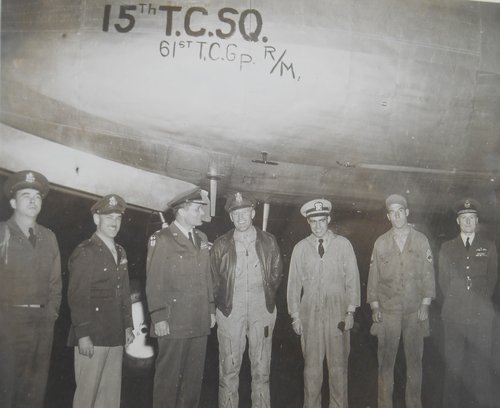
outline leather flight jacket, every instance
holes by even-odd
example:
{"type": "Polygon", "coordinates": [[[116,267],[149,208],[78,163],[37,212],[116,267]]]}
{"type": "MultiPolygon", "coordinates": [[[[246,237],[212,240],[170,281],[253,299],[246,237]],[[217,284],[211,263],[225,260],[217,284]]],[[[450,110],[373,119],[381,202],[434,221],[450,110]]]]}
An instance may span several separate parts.
{"type": "MultiPolygon", "coordinates": [[[[217,308],[227,317],[232,312],[235,274],[237,262],[236,248],[234,238],[234,228],[216,240],[210,252],[212,277],[214,288],[214,297],[217,308]]],[[[282,263],[279,248],[275,237],[271,234],[254,227],[256,230],[256,238],[255,245],[261,268],[266,305],[267,310],[271,313],[274,312],[276,292],[282,279],[282,263]]]]}

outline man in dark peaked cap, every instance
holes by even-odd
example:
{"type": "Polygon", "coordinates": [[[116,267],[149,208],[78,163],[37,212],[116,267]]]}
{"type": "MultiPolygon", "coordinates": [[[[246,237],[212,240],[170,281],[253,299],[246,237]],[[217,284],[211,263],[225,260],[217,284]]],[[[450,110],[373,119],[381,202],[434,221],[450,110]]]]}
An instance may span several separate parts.
{"type": "Polygon", "coordinates": [[[457,237],[442,244],[439,256],[439,284],[444,296],[444,301],[441,314],[444,324],[444,350],[447,369],[443,394],[443,406],[450,408],[458,407],[461,400],[460,392],[464,385],[472,384],[472,393],[482,408],[492,405],[491,398],[490,360],[492,341],[492,327],[494,316],[494,310],[491,298],[497,282],[497,251],[494,243],[484,238],[477,230],[480,205],[475,199],[465,198],[456,203],[454,207],[460,232],[457,237]],[[464,384],[464,363],[467,359],[471,362],[472,372],[467,372],[467,376],[470,380],[464,384]]]}
{"type": "Polygon", "coordinates": [[[4,185],[4,191],[14,211],[12,216],[8,221],[0,223],[0,274],[2,281],[0,288],[0,374],[0,406],[5,407],[43,407],[52,346],[54,323],[57,317],[61,300],[61,272],[59,248],[54,233],[36,222],[42,207],[42,201],[49,191],[49,183],[45,176],[33,170],[25,170],[10,175],[4,185]]]}
{"type": "Polygon", "coordinates": [[[169,204],[175,215],[175,221],[168,226],[154,233],[149,240],[147,259],[147,269],[146,294],[152,323],[151,328],[151,335],[157,338],[158,348],[154,381],[153,400],[153,408],[197,408],[199,403],[206,351],[207,337],[215,323],[215,309],[213,298],[209,258],[209,245],[206,235],[194,227],[201,225],[205,214],[206,203],[199,188],[172,200],[169,204]]]}
{"type": "Polygon", "coordinates": [[[216,315],[218,327],[219,355],[219,408],[238,407],[239,397],[239,373],[248,337],[249,358],[251,363],[251,396],[253,408],[270,407],[270,389],[269,384],[273,330],[276,319],[275,295],[282,278],[282,264],[278,244],[274,236],[253,226],[253,219],[255,215],[255,202],[250,196],[237,192],[228,197],[225,208],[235,227],[217,239],[211,251],[211,267],[214,284],[214,296],[217,308],[216,315]]]}
{"type": "Polygon", "coordinates": [[[127,257],[124,248],[114,241],[121,227],[122,216],[126,208],[125,200],[116,194],[110,194],[98,200],[91,208],[96,231],[91,238],[84,241],[73,251],[68,263],[69,274],[68,301],[71,312],[71,323],[68,345],[74,348],[75,374],[76,387],[73,403],[74,408],[100,407],[120,408],[123,346],[129,345],[134,340],[127,257]]]}

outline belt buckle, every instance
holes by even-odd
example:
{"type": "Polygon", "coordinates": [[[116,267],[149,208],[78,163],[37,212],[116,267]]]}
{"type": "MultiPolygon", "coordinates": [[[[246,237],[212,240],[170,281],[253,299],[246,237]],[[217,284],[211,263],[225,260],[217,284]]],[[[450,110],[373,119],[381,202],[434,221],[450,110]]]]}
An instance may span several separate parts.
{"type": "Polygon", "coordinates": [[[45,305],[37,304],[22,304],[18,305],[13,305],[14,307],[31,308],[43,308],[44,306],[45,305]]]}

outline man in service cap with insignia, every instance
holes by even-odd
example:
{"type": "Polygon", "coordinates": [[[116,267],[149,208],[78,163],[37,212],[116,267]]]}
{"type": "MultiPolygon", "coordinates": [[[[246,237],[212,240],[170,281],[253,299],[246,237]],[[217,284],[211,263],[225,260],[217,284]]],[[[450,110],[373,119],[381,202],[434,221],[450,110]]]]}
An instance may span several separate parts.
{"type": "Polygon", "coordinates": [[[428,317],[431,300],[435,297],[435,281],[433,259],[428,239],[409,225],[407,219],[409,211],[406,199],[399,194],[391,194],[385,201],[387,217],[393,227],[377,239],[372,254],[367,285],[367,301],[371,306],[373,323],[370,332],[378,337],[378,408],[393,408],[394,367],[400,339],[402,333],[406,362],[406,380],[405,401],[408,408],[421,408],[422,363],[424,340],[430,334],[428,317]]]}
{"type": "Polygon", "coordinates": [[[8,221],[0,223],[0,274],[1,278],[0,293],[0,359],[0,406],[5,407],[43,407],[51,354],[54,323],[57,317],[61,300],[61,272],[59,248],[54,233],[36,222],[42,207],[42,202],[49,190],[49,184],[45,176],[35,171],[27,170],[10,175],[4,185],[4,191],[14,212],[8,221]]]}
{"type": "Polygon", "coordinates": [[[228,197],[225,208],[235,227],[216,240],[211,252],[211,260],[218,329],[219,353],[219,408],[238,407],[239,374],[243,356],[248,338],[251,367],[251,396],[253,408],[270,407],[269,377],[271,360],[272,336],[276,318],[275,296],[282,277],[282,266],[279,248],[274,236],[253,226],[253,219],[255,215],[255,203],[252,198],[240,192],[236,192],[228,197]]]}
{"type": "Polygon", "coordinates": [[[294,332],[301,337],[301,343],[304,360],[304,408],[315,408],[321,406],[321,392],[323,377],[323,363],[326,356],[329,376],[329,408],[344,408],[348,406],[347,380],[348,360],[350,349],[350,330],[354,323],[354,312],[360,304],[360,283],[356,257],[351,243],[345,238],[334,233],[329,228],[332,205],[330,201],[323,199],[314,199],[301,206],[301,214],[306,218],[312,233],[294,246],[290,263],[287,293],[288,310],[291,317],[294,332]]]}
{"type": "MultiPolygon", "coordinates": [[[[459,407],[461,400],[461,391],[465,386],[469,389],[477,403],[482,407],[492,406],[491,395],[490,363],[492,340],[492,328],[494,317],[494,309],[491,298],[497,282],[497,253],[495,244],[477,232],[478,222],[479,203],[472,198],[465,198],[456,203],[454,207],[460,232],[457,237],[442,244],[439,256],[439,271],[438,282],[444,297],[444,301],[441,313],[444,324],[444,351],[447,370],[445,379],[443,395],[443,406],[449,408],[459,407]],[[470,362],[471,372],[465,369],[465,361],[470,362]]],[[[469,400],[467,406],[474,406],[469,400]]]]}
{"type": "Polygon", "coordinates": [[[175,221],[169,226],[158,231],[151,236],[148,247],[146,293],[152,324],[150,334],[158,339],[158,350],[154,380],[153,401],[153,408],[198,408],[205,360],[207,337],[215,323],[215,310],[210,272],[209,247],[206,235],[194,227],[201,225],[205,214],[206,203],[200,189],[196,190],[173,200],[169,205],[175,216],[175,221]]]}
{"type": "Polygon", "coordinates": [[[120,408],[123,346],[127,346],[134,340],[127,257],[124,248],[114,241],[120,229],[123,215],[127,204],[118,194],[110,194],[100,199],[90,208],[97,231],[88,239],[79,244],[72,254],[68,263],[69,273],[68,302],[71,313],[71,324],[68,345],[74,348],[74,362],[76,387],[73,403],[74,408],[100,407],[120,408]]]}

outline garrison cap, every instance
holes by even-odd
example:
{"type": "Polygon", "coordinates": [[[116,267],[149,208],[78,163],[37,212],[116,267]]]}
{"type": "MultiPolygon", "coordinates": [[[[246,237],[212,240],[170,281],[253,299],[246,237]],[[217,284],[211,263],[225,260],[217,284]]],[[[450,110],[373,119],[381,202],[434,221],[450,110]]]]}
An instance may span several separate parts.
{"type": "Polygon", "coordinates": [[[250,207],[254,208],[256,203],[253,198],[246,194],[244,195],[240,192],[233,193],[227,198],[225,206],[225,210],[229,213],[235,210],[243,208],[250,207]]]}
{"type": "Polygon", "coordinates": [[[391,195],[387,197],[385,201],[386,209],[389,209],[390,206],[394,204],[398,204],[402,206],[406,209],[408,208],[407,200],[403,196],[396,194],[391,194],[391,195]]]}
{"type": "Polygon", "coordinates": [[[4,185],[4,191],[7,198],[11,199],[17,191],[22,189],[29,188],[33,189],[38,190],[43,198],[48,194],[49,190],[49,183],[46,177],[40,173],[30,170],[24,170],[13,174],[9,176],[4,185]]]}
{"type": "Polygon", "coordinates": [[[123,198],[116,194],[111,194],[103,197],[94,204],[91,208],[92,214],[105,214],[118,213],[123,214],[126,208],[126,203],[123,198]]]}
{"type": "Polygon", "coordinates": [[[454,207],[453,208],[457,215],[463,214],[466,213],[473,213],[477,214],[480,211],[481,207],[478,201],[475,200],[471,198],[464,198],[455,203],[454,207]]]}
{"type": "Polygon", "coordinates": [[[176,209],[182,205],[188,203],[193,203],[198,204],[207,205],[207,201],[203,198],[200,187],[195,189],[188,192],[185,192],[178,196],[168,203],[168,208],[176,209]]]}
{"type": "Polygon", "coordinates": [[[303,216],[307,218],[317,216],[330,215],[332,208],[332,203],[325,199],[315,199],[306,203],[301,207],[300,211],[303,216]]]}

